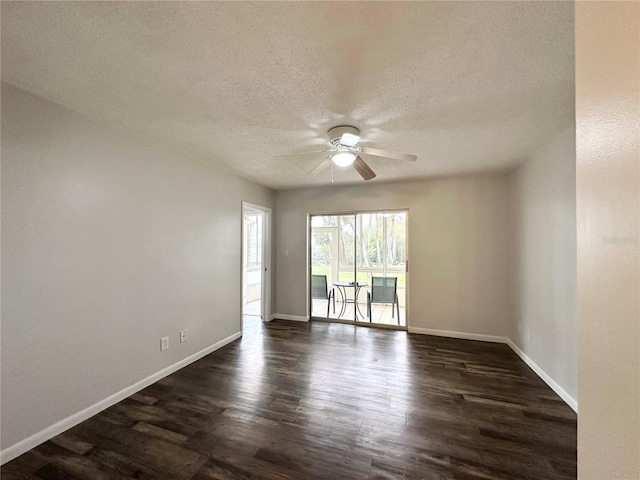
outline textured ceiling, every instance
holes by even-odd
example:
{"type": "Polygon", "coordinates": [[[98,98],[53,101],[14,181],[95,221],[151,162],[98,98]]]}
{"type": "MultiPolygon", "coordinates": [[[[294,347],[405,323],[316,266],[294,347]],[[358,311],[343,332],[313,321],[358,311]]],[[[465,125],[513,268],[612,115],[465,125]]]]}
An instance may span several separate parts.
{"type": "MultiPolygon", "coordinates": [[[[416,163],[364,157],[378,175],[374,182],[507,168],[527,157],[549,138],[574,122],[573,2],[6,2],[2,1],[2,80],[76,110],[149,135],[261,184],[280,189],[330,183],[331,168],[312,180],[304,177],[324,156],[273,158],[325,146],[329,127],[349,123],[360,128],[364,145],[418,154],[416,163]]],[[[363,182],[352,169],[335,170],[335,183],[363,182]]]]}

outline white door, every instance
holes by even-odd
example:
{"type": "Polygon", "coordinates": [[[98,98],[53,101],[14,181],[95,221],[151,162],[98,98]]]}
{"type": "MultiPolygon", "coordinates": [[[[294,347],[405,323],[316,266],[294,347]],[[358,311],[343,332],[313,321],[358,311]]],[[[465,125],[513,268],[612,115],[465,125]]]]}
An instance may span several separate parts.
{"type": "Polygon", "coordinates": [[[259,316],[264,321],[270,321],[270,287],[271,279],[270,256],[270,232],[271,210],[266,207],[243,202],[242,207],[242,257],[241,261],[242,281],[242,315],[259,316]]]}

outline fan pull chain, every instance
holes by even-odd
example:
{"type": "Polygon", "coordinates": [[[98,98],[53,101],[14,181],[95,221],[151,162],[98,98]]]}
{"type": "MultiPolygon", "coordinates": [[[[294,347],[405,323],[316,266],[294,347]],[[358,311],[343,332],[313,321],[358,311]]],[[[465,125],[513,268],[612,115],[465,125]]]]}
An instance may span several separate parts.
{"type": "Polygon", "coordinates": [[[332,160],[331,165],[331,182],[333,185],[334,181],[334,163],[332,160]]]}

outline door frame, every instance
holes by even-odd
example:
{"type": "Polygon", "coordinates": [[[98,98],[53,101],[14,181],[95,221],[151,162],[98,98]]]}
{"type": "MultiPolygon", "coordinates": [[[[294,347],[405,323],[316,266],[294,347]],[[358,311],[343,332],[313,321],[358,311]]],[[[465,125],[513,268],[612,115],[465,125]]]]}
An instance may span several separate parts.
{"type": "Polygon", "coordinates": [[[248,202],[242,200],[241,215],[241,241],[240,268],[241,272],[240,279],[240,330],[242,334],[244,324],[243,314],[244,302],[243,293],[245,278],[245,269],[243,252],[245,241],[245,230],[244,219],[246,214],[258,212],[262,214],[262,245],[261,284],[261,319],[263,323],[271,321],[271,249],[271,226],[272,212],[271,208],[248,202]]]}
{"type": "Polygon", "coordinates": [[[385,209],[333,211],[307,212],[307,296],[306,294],[308,316],[309,320],[313,320],[337,323],[342,323],[366,327],[399,330],[408,332],[410,328],[410,272],[409,268],[410,250],[410,208],[389,208],[385,209]],[[390,213],[393,212],[406,212],[405,227],[406,231],[405,236],[405,325],[400,327],[392,325],[378,324],[366,322],[358,322],[354,320],[345,320],[312,316],[311,282],[312,268],[312,254],[311,250],[312,234],[311,218],[315,216],[333,216],[384,213],[390,213]]]}

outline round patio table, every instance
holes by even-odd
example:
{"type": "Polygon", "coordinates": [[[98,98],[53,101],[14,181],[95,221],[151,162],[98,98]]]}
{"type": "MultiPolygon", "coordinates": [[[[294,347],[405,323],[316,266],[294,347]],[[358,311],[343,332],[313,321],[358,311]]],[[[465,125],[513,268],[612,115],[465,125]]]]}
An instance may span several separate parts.
{"type": "Polygon", "coordinates": [[[364,282],[359,282],[339,281],[332,284],[337,287],[341,297],[342,303],[340,312],[339,317],[342,317],[346,310],[346,306],[350,303],[354,303],[356,312],[364,319],[367,318],[361,312],[357,301],[359,292],[362,287],[368,286],[368,283],[364,282]],[[348,299],[347,294],[347,288],[354,288],[354,299],[352,300],[348,299]]]}

